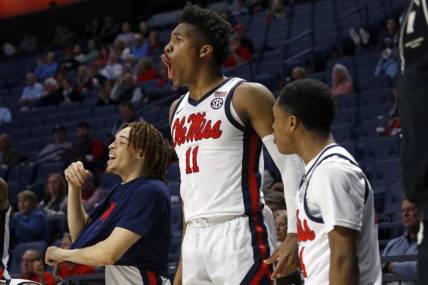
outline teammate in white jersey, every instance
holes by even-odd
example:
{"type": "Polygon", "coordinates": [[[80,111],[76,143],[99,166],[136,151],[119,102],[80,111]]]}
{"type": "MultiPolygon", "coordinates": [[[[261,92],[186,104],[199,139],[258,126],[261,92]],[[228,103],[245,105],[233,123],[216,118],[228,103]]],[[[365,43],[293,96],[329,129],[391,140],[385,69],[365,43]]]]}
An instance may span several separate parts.
{"type": "MultiPolygon", "coordinates": [[[[381,270],[372,191],[369,183],[353,157],[346,150],[335,143],[330,131],[335,112],[334,102],[329,87],[318,81],[307,79],[288,84],[282,91],[274,109],[275,121],[273,125],[276,143],[281,153],[297,153],[305,162],[305,172],[296,199],[297,205],[298,249],[294,255],[299,257],[302,272],[306,285],[355,285],[359,284],[368,285],[381,284],[381,270]]],[[[272,256],[270,261],[278,257],[272,256]]]]}
{"type": "MultiPolygon", "coordinates": [[[[189,92],[172,104],[170,115],[172,138],[179,160],[181,179],[180,193],[183,201],[184,219],[186,224],[182,247],[182,256],[174,284],[198,285],[211,284],[270,284],[271,267],[261,261],[269,256],[275,244],[275,231],[272,213],[264,204],[260,194],[263,164],[261,153],[263,143],[282,172],[286,168],[286,184],[288,199],[294,200],[300,178],[293,165],[300,166],[303,174],[303,164],[299,165],[299,158],[281,156],[274,145],[272,131],[274,97],[269,90],[260,84],[250,83],[238,78],[226,78],[221,71],[222,62],[228,57],[229,47],[230,25],[214,12],[190,5],[181,12],[178,26],[174,29],[162,59],[168,68],[168,73],[175,86],[188,86],[189,92]]],[[[291,222],[288,244],[296,241],[296,225],[291,222]]]]}

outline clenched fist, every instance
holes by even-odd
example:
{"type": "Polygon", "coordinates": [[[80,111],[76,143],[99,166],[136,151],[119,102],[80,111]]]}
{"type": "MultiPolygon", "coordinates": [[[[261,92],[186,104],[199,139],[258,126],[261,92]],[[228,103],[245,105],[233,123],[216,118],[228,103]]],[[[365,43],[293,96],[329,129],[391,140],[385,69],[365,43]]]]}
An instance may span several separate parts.
{"type": "Polygon", "coordinates": [[[80,161],[78,161],[73,163],[64,171],[65,177],[65,178],[71,188],[77,190],[81,190],[82,187],[89,175],[89,171],[85,169],[83,163],[80,161]]]}

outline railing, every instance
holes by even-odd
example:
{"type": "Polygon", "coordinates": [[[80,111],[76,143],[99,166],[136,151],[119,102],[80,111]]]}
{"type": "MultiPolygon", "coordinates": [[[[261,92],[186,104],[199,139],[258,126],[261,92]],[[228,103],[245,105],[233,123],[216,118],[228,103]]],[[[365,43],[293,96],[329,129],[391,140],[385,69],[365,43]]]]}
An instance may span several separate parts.
{"type": "Polygon", "coordinates": [[[360,5],[339,16],[338,23],[338,31],[337,31],[340,50],[342,51],[343,45],[343,37],[344,21],[350,16],[354,14],[359,13],[361,18],[362,18],[363,25],[367,26],[369,22],[369,18],[368,7],[365,5],[360,5]]]}
{"type": "Polygon", "coordinates": [[[304,55],[306,55],[308,50],[314,51],[315,42],[314,37],[314,33],[313,29],[310,29],[296,36],[289,39],[283,43],[282,42],[281,49],[281,64],[282,74],[285,75],[286,71],[286,64],[290,62],[292,60],[294,60],[303,56],[302,53],[305,52],[304,55]],[[303,51],[287,59],[287,57],[289,53],[289,45],[303,38],[310,36],[311,36],[312,45],[309,49],[303,51]]]}

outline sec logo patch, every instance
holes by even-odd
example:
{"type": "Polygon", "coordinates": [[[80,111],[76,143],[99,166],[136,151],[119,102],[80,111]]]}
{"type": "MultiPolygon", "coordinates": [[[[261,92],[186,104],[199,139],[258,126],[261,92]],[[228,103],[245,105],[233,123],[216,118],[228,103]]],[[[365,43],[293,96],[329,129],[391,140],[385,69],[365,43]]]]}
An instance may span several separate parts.
{"type": "Polygon", "coordinates": [[[223,105],[223,99],[221,98],[216,98],[212,100],[211,103],[211,107],[216,110],[217,109],[221,108],[223,105]]]}

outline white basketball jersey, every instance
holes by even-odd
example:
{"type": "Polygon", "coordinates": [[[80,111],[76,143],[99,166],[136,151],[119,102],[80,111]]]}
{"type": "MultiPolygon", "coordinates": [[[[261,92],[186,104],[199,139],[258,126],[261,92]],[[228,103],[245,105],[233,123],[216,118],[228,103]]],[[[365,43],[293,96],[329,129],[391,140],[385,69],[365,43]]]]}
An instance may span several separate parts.
{"type": "Polygon", "coordinates": [[[359,231],[357,253],[361,285],[381,285],[381,269],[378,245],[377,228],[375,221],[372,190],[364,174],[358,166],[353,157],[343,148],[336,144],[332,144],[323,150],[319,155],[306,165],[305,174],[302,180],[300,189],[297,194],[297,221],[299,248],[299,256],[302,274],[305,279],[305,285],[330,285],[329,279],[330,261],[330,250],[328,234],[335,226],[342,226],[359,231]]]}
{"type": "Polygon", "coordinates": [[[263,160],[261,154],[262,144],[260,139],[252,129],[243,125],[232,106],[232,99],[235,88],[244,81],[239,78],[228,78],[197,102],[193,101],[188,93],[179,100],[173,113],[171,123],[171,130],[174,146],[179,159],[181,178],[180,194],[184,205],[184,216],[186,222],[199,218],[219,218],[229,216],[249,215],[260,212],[261,202],[260,194],[261,178],[263,171],[263,160]]]}

